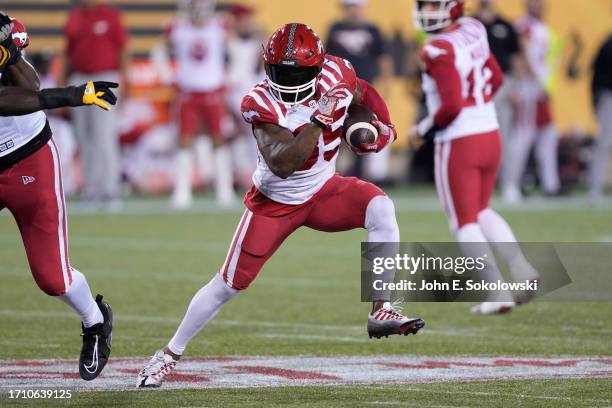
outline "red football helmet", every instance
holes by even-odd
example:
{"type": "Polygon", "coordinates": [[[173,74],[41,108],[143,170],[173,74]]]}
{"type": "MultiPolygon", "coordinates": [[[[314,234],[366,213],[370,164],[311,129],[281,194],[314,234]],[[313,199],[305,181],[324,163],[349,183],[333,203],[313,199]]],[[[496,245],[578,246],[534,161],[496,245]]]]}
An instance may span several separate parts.
{"type": "Polygon", "coordinates": [[[322,42],[315,32],[307,25],[298,23],[288,23],[273,33],[264,49],[263,55],[268,84],[275,99],[284,104],[295,104],[300,103],[312,97],[316,91],[317,79],[321,71],[325,56],[322,42]]]}
{"type": "Polygon", "coordinates": [[[428,33],[435,33],[449,26],[464,15],[464,0],[417,0],[413,14],[414,22],[416,28],[428,33]],[[425,7],[429,5],[430,7],[425,7]]]}

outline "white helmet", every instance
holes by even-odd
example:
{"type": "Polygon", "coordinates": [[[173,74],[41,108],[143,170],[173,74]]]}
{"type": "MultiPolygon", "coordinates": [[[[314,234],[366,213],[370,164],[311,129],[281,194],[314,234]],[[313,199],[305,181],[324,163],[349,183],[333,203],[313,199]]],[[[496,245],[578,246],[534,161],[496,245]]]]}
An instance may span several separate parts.
{"type": "Polygon", "coordinates": [[[455,21],[462,17],[464,12],[464,0],[417,0],[413,13],[414,24],[416,28],[425,32],[430,33],[439,31],[449,26],[455,21]],[[426,4],[433,4],[439,7],[435,10],[422,10],[426,4]]]}

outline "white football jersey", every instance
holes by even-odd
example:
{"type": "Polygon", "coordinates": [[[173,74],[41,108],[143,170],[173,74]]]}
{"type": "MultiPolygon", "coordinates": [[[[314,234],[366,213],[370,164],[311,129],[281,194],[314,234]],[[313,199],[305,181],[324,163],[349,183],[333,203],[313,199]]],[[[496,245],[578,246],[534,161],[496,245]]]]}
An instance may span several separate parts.
{"type": "MultiPolygon", "coordinates": [[[[441,141],[493,131],[499,128],[493,100],[493,91],[490,83],[493,73],[486,65],[490,55],[490,50],[485,27],[477,20],[469,17],[465,17],[458,20],[458,28],[452,31],[432,35],[424,45],[422,52],[429,64],[435,64],[436,59],[448,52],[432,43],[442,41],[449,44],[454,52],[454,67],[458,73],[461,80],[463,107],[456,119],[446,128],[436,133],[436,141],[441,141]]],[[[425,72],[423,76],[423,89],[425,93],[428,111],[432,114],[438,111],[441,105],[440,95],[434,79],[425,72]]]]}
{"type": "Polygon", "coordinates": [[[31,114],[19,116],[12,116],[4,117],[0,116],[0,157],[6,156],[23,146],[39,134],[43,129],[46,123],[46,116],[44,112],[40,111],[31,114]]]}
{"type": "Polygon", "coordinates": [[[530,67],[534,73],[543,89],[549,80],[551,75],[551,68],[547,57],[551,46],[551,35],[547,26],[541,21],[532,17],[527,16],[517,22],[516,27],[519,33],[527,38],[525,45],[525,54],[530,67]]]}
{"type": "Polygon", "coordinates": [[[187,20],[179,20],[171,26],[168,35],[173,48],[177,65],[176,81],[180,89],[190,92],[208,92],[216,90],[222,87],[225,81],[225,44],[226,32],[223,21],[216,17],[210,19],[200,26],[196,26],[187,20]]]}
{"type": "MultiPolygon", "coordinates": [[[[258,152],[257,167],[253,175],[253,182],[259,191],[272,200],[282,204],[296,205],[304,203],[320,190],[323,186],[336,172],[336,161],[342,138],[342,127],[346,114],[346,110],[338,109],[340,116],[331,126],[331,130],[324,130],[319,138],[318,143],[310,157],[302,167],[286,179],[280,178],[271,171],[260,152],[258,152]]],[[[317,106],[316,97],[299,104],[288,106],[278,102],[272,95],[266,79],[252,88],[244,98],[241,106],[243,117],[250,124],[265,123],[272,123],[287,129],[296,135],[308,124],[317,106]]],[[[355,89],[357,77],[352,65],[347,61],[338,57],[327,55],[317,85],[316,95],[322,95],[338,82],[345,82],[350,89],[355,89]]],[[[348,108],[353,98],[349,98],[339,103],[338,108],[348,108]]]]}

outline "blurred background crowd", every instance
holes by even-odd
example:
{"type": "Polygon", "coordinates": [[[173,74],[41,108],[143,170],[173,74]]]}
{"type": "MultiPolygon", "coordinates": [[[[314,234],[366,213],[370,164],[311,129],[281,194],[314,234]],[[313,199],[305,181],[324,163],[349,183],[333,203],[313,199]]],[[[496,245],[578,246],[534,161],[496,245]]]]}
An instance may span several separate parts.
{"type": "MultiPolygon", "coordinates": [[[[212,191],[218,203],[227,207],[239,201],[237,191],[249,188],[251,172],[256,164],[255,143],[249,128],[240,116],[240,100],[250,87],[264,78],[260,58],[262,44],[273,30],[287,22],[298,21],[311,25],[324,40],[327,52],[351,60],[359,76],[373,83],[387,101],[401,136],[391,149],[362,158],[348,152],[340,156],[339,172],[358,176],[387,187],[433,182],[433,147],[429,145],[412,153],[402,139],[410,125],[426,115],[420,84],[419,49],[427,34],[413,31],[412,16],[413,0],[311,0],[303,2],[275,0],[246,0],[242,2],[194,0],[19,0],[3,2],[2,9],[25,24],[32,40],[26,55],[39,71],[43,88],[98,79],[121,82],[120,104],[112,113],[83,108],[48,113],[62,155],[65,193],[82,199],[96,209],[115,210],[129,195],[170,195],[173,207],[188,208],[192,201],[192,192],[212,191]],[[189,26],[204,27],[206,41],[196,40],[189,26]]],[[[608,161],[612,148],[612,0],[467,0],[467,11],[486,25],[491,47],[505,73],[507,82],[495,98],[505,150],[499,176],[499,192],[505,201],[519,205],[527,195],[537,194],[552,198],[586,190],[592,203],[600,202],[612,178],[608,161]]]]}

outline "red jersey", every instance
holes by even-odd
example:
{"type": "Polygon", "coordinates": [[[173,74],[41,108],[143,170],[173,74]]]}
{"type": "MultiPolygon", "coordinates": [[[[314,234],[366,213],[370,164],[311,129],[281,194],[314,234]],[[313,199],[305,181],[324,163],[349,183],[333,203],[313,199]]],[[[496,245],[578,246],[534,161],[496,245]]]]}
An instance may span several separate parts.
{"type": "Polygon", "coordinates": [[[91,8],[81,7],[75,8],[70,14],[66,25],[64,29],[67,40],[67,51],[72,72],[93,73],[107,71],[117,71],[121,64],[121,54],[127,42],[127,32],[121,21],[120,11],[114,7],[103,5],[97,5],[91,8]]]}

